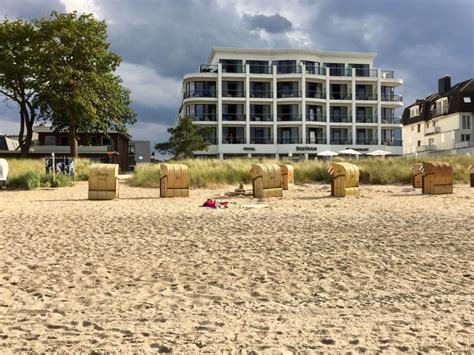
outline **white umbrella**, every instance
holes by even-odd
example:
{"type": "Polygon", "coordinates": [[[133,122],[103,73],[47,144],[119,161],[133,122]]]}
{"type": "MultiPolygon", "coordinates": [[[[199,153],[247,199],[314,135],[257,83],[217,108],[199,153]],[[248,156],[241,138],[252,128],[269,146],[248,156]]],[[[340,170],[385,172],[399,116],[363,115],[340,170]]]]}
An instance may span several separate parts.
{"type": "Polygon", "coordinates": [[[368,153],[367,154],[367,155],[374,156],[384,156],[392,154],[391,152],[383,150],[375,150],[375,151],[368,153]]]}
{"type": "Polygon", "coordinates": [[[346,150],[339,151],[339,154],[351,155],[355,155],[356,157],[356,159],[358,159],[360,154],[361,154],[361,153],[353,149],[344,149],[346,150]]]}
{"type": "Polygon", "coordinates": [[[327,150],[319,153],[317,153],[318,156],[322,156],[327,157],[327,156],[331,157],[331,162],[333,156],[337,156],[338,154],[338,153],[331,151],[327,150]]]}

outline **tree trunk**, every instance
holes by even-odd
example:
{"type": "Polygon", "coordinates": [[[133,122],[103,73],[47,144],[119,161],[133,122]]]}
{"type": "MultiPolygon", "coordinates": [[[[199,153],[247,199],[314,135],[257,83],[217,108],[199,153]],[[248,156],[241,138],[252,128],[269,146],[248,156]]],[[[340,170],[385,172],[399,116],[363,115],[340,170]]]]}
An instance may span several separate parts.
{"type": "Polygon", "coordinates": [[[74,158],[74,159],[78,157],[78,141],[76,133],[74,127],[70,127],[69,134],[70,153],[72,158],[74,158]]]}
{"type": "Polygon", "coordinates": [[[21,158],[27,158],[32,142],[33,130],[33,126],[35,119],[35,114],[34,109],[30,104],[29,106],[26,102],[22,102],[20,106],[21,124],[19,142],[21,154],[21,158]],[[26,130],[26,136],[25,133],[25,128],[26,130]]]}

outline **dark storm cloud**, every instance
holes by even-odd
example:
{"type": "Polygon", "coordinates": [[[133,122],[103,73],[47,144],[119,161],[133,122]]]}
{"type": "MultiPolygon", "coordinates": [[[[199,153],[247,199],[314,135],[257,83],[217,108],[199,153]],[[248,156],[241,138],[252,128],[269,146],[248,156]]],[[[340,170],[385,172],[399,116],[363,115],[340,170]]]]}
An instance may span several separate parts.
{"type": "Polygon", "coordinates": [[[405,105],[410,104],[415,97],[428,95],[437,89],[437,79],[445,74],[451,74],[454,83],[474,76],[474,2],[469,0],[433,1],[421,0],[417,1],[401,0],[395,2],[374,0],[348,1],[336,1],[322,0],[315,5],[313,1],[306,1],[310,13],[313,6],[316,11],[307,33],[313,33],[312,40],[314,47],[326,50],[357,51],[377,51],[376,66],[386,69],[394,69],[405,79],[405,83],[399,91],[406,94],[405,105]]]}
{"type": "MultiPolygon", "coordinates": [[[[98,3],[101,11],[109,21],[109,31],[112,48],[127,61],[153,66],[160,75],[177,77],[181,77],[185,73],[195,71],[199,65],[206,62],[210,51],[212,47],[255,47],[270,48],[275,43],[269,43],[250,30],[231,3],[224,6],[218,5],[216,1],[207,0],[201,1],[123,1],[103,0],[98,3]]],[[[290,43],[286,37],[282,37],[279,41],[278,46],[288,47],[290,43]]]]}
{"type": "Polygon", "coordinates": [[[61,4],[59,0],[0,0],[0,14],[3,20],[5,16],[10,19],[14,19],[21,18],[27,20],[37,18],[46,17],[54,10],[61,12],[65,11],[64,5],[61,4]]]}
{"type": "Polygon", "coordinates": [[[261,29],[266,31],[270,33],[277,33],[286,32],[292,30],[292,24],[289,20],[282,16],[278,14],[276,14],[269,16],[258,14],[260,15],[251,15],[245,14],[243,17],[245,21],[249,24],[251,29],[261,29]]]}

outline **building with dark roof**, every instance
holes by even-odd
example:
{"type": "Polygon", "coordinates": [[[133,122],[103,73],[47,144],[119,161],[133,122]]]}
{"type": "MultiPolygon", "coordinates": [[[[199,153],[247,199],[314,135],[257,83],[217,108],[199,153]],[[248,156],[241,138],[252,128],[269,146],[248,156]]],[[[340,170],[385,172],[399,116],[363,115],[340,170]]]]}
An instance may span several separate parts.
{"type": "Polygon", "coordinates": [[[474,127],[473,123],[474,109],[474,78],[468,79],[451,87],[451,77],[445,76],[438,81],[438,92],[432,94],[423,99],[418,99],[412,104],[405,108],[402,116],[403,132],[403,153],[407,155],[452,154],[463,154],[467,153],[474,154],[474,127]]]}

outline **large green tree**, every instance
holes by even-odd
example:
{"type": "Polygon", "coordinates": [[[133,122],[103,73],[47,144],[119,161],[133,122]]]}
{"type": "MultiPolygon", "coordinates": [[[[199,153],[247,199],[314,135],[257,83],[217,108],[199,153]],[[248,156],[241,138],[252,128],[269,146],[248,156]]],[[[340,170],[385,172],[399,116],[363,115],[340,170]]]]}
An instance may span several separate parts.
{"type": "Polygon", "coordinates": [[[211,134],[211,129],[206,127],[199,127],[193,124],[191,118],[186,117],[179,120],[176,127],[172,127],[167,130],[170,134],[169,142],[159,143],[155,145],[155,149],[164,154],[171,154],[174,159],[178,159],[193,158],[193,151],[207,151],[209,147],[210,143],[204,139],[211,134]]]}
{"type": "Polygon", "coordinates": [[[19,145],[21,150],[21,154],[24,158],[28,154],[32,141],[33,125],[38,116],[38,99],[41,88],[41,83],[38,79],[38,69],[42,64],[39,58],[40,47],[41,43],[35,26],[31,23],[20,20],[10,21],[5,19],[0,24],[0,92],[6,100],[10,100],[18,104],[20,117],[19,145]]]}
{"type": "Polygon", "coordinates": [[[118,55],[110,51],[107,39],[107,27],[105,21],[99,21],[90,14],[79,15],[75,12],[66,14],[53,12],[50,17],[34,21],[40,33],[42,44],[40,56],[47,64],[41,67],[39,73],[40,79],[44,84],[39,100],[42,118],[51,121],[53,128],[57,131],[64,131],[69,133],[69,141],[72,156],[77,157],[78,143],[77,133],[84,132],[101,131],[105,133],[109,128],[126,133],[126,125],[135,123],[136,115],[130,107],[130,91],[123,87],[121,79],[114,72],[122,60],[118,55]]]}

